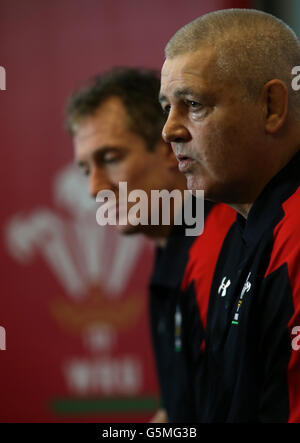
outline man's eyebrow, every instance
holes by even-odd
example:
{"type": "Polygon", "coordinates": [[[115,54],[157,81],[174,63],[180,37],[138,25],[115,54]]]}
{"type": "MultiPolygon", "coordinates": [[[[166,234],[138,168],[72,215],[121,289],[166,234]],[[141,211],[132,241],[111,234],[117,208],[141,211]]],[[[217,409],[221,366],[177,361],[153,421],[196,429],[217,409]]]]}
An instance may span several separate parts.
{"type": "MultiPolygon", "coordinates": [[[[194,93],[196,92],[190,88],[181,88],[174,91],[173,95],[175,98],[179,98],[183,96],[187,96],[191,95],[193,96],[198,95],[194,93]]],[[[159,96],[159,101],[162,102],[163,102],[167,101],[167,97],[165,95],[161,94],[159,96]]]]}
{"type": "Polygon", "coordinates": [[[177,98],[179,98],[183,96],[194,95],[195,95],[195,91],[194,91],[190,88],[181,88],[183,89],[178,89],[174,92],[174,96],[177,98]]]}

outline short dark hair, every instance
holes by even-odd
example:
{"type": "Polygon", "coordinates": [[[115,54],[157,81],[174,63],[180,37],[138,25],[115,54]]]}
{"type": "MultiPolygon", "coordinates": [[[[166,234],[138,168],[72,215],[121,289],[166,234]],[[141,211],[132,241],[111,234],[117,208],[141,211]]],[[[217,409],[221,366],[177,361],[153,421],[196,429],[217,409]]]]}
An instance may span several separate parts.
{"type": "Polygon", "coordinates": [[[120,67],[113,69],[95,77],[85,86],[72,94],[67,104],[66,111],[66,126],[68,131],[72,136],[76,132],[75,127],[83,118],[94,114],[101,105],[108,99],[112,97],[119,97],[128,113],[129,129],[142,137],[150,150],[155,146],[161,137],[161,132],[166,119],[159,103],[158,98],[160,87],[160,80],[157,72],[153,70],[120,67]]]}

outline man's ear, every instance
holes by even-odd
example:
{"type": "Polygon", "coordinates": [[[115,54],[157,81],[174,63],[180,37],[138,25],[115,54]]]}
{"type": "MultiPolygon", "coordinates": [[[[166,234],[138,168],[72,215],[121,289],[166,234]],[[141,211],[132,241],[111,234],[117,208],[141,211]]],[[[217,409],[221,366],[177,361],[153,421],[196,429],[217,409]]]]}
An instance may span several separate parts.
{"type": "Polygon", "coordinates": [[[279,131],[286,119],[288,103],[288,93],[287,88],[284,82],[278,79],[273,79],[265,84],[263,89],[262,96],[264,104],[265,129],[267,133],[274,134],[279,131]]]}

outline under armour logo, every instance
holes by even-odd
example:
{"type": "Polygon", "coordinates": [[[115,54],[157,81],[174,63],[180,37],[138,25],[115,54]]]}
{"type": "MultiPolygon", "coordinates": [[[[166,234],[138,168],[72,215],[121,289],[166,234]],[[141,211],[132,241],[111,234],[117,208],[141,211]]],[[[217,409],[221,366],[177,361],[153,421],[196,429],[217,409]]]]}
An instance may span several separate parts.
{"type": "Polygon", "coordinates": [[[221,297],[222,297],[226,296],[227,288],[230,286],[231,282],[229,279],[225,284],[226,277],[225,276],[222,280],[221,285],[220,284],[218,291],[218,293],[219,295],[222,290],[221,297]]]}

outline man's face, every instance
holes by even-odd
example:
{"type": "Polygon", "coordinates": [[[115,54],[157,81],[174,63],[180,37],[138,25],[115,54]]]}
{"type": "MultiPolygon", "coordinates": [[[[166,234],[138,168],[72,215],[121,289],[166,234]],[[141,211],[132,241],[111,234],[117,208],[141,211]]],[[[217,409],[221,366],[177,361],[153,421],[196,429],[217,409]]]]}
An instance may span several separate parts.
{"type": "Polygon", "coordinates": [[[216,65],[217,57],[215,50],[210,47],[201,47],[197,51],[180,55],[170,59],[166,59],[162,69],[160,102],[169,116],[162,132],[164,139],[171,143],[174,152],[179,162],[179,170],[186,175],[188,188],[192,190],[203,189],[207,199],[232,203],[247,203],[253,192],[253,167],[258,175],[264,166],[260,154],[263,143],[264,132],[261,105],[243,97],[241,86],[237,86],[236,82],[222,79],[216,65]]]}
{"type": "MultiPolygon", "coordinates": [[[[157,144],[156,149],[152,152],[148,150],[144,139],[130,130],[127,112],[121,100],[116,97],[111,97],[101,104],[96,113],[83,119],[75,130],[74,143],[76,162],[89,177],[89,189],[92,197],[96,197],[97,193],[102,190],[113,190],[116,196],[117,207],[115,207],[117,224],[119,220],[118,202],[119,196],[119,182],[127,182],[128,195],[134,189],[143,190],[147,193],[149,202],[151,189],[163,189],[168,187],[164,154],[166,145],[162,140],[157,144]]],[[[147,232],[150,227],[142,225],[133,226],[129,223],[125,225],[117,225],[118,230],[123,233],[147,232]]],[[[128,203],[127,214],[135,203],[128,203]]]]}

